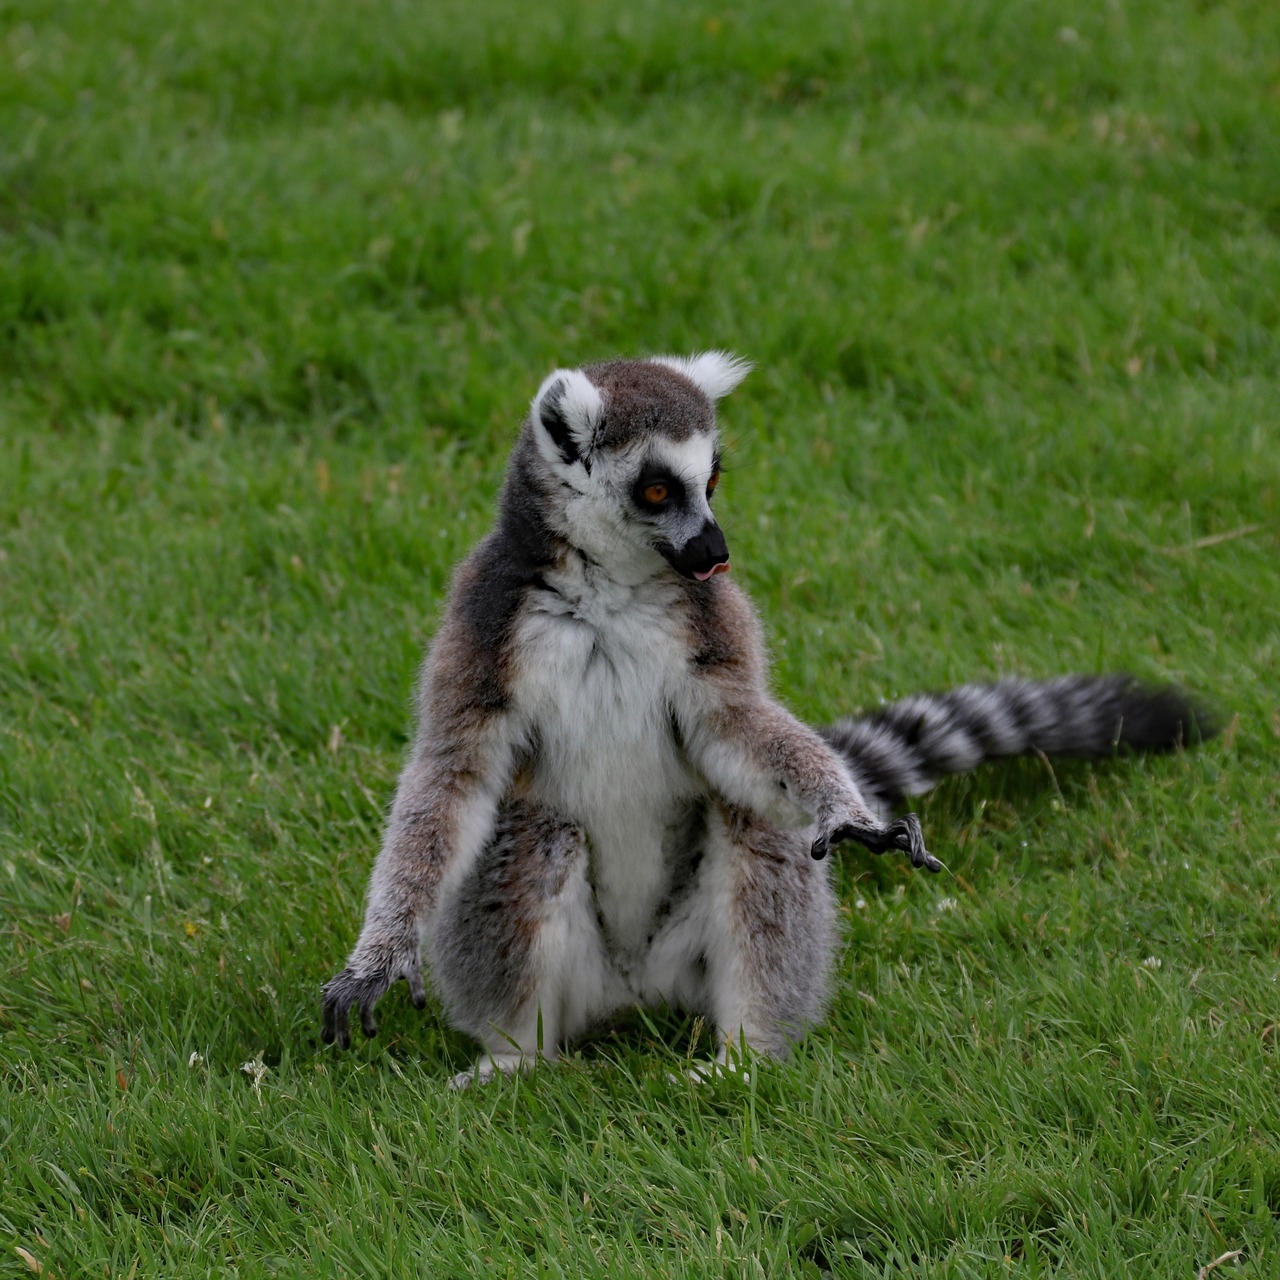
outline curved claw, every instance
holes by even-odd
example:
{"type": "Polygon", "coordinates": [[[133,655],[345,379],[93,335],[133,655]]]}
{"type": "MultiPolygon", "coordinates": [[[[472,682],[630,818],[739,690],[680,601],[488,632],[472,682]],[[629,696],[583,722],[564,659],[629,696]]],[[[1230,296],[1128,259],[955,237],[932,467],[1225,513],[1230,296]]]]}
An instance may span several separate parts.
{"type": "Polygon", "coordinates": [[[943,869],[942,863],[927,851],[918,817],[915,813],[908,813],[889,825],[887,831],[894,839],[896,848],[908,854],[913,866],[925,869],[935,873],[943,869]]]}

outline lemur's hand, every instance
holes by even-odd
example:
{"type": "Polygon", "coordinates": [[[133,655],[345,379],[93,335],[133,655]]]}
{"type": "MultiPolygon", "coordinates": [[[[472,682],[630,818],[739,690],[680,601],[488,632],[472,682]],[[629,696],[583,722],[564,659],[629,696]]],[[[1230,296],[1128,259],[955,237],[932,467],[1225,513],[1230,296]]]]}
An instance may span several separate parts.
{"type": "Polygon", "coordinates": [[[887,824],[878,823],[873,820],[841,823],[815,840],[811,849],[812,857],[817,861],[825,857],[831,844],[847,840],[853,840],[863,845],[873,853],[898,852],[906,853],[914,866],[936,872],[943,870],[943,864],[926,850],[918,815],[909,813],[887,824]]]}
{"type": "Polygon", "coordinates": [[[392,945],[358,946],[347,966],[323,987],[322,1038],[325,1043],[335,1043],[344,1050],[350,1046],[349,1013],[353,1005],[358,1006],[362,1029],[366,1037],[373,1037],[377,1030],[372,1011],[377,1002],[396,981],[403,979],[408,982],[414,1007],[422,1009],[427,1001],[417,946],[399,947],[392,945]]]}

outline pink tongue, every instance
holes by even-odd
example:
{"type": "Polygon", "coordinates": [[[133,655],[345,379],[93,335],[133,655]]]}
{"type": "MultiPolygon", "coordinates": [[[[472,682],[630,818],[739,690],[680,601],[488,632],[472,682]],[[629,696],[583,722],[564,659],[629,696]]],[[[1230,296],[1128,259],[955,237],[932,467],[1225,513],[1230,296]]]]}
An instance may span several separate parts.
{"type": "Polygon", "coordinates": [[[717,574],[729,572],[730,568],[729,562],[725,561],[715,565],[710,570],[701,573],[695,571],[694,576],[699,581],[706,581],[717,574]]]}

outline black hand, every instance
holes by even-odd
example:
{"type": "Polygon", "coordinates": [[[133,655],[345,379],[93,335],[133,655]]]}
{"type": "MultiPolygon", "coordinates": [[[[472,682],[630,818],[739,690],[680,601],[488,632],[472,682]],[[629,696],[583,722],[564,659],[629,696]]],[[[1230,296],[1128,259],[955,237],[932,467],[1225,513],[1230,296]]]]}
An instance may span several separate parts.
{"type": "Polygon", "coordinates": [[[907,814],[886,825],[878,824],[843,824],[814,842],[811,852],[814,859],[819,860],[826,856],[830,845],[845,840],[853,840],[862,844],[873,853],[902,852],[908,854],[913,865],[934,872],[942,870],[942,864],[927,851],[918,817],[914,814],[907,814]]]}
{"type": "Polygon", "coordinates": [[[377,1026],[373,1016],[373,1007],[399,976],[404,976],[409,983],[413,1005],[420,1010],[426,1006],[426,995],[420,971],[413,965],[407,974],[395,975],[385,968],[376,968],[358,974],[349,966],[328,982],[323,989],[322,1024],[321,1038],[326,1044],[336,1043],[340,1049],[350,1048],[349,1013],[353,1004],[359,1008],[362,1029],[366,1037],[371,1038],[377,1034],[377,1026]]]}

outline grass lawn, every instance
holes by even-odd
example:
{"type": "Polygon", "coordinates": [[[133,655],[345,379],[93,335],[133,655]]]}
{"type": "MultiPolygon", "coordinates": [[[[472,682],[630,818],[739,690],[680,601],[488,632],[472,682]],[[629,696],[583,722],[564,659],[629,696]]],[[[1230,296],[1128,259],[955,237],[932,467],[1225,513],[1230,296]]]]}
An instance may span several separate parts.
{"type": "Polygon", "coordinates": [[[1214,1277],[1280,1275],[1280,10],[1273,0],[878,0],[499,4],[496,0],[0,1],[0,1276],[673,1276],[1188,1277],[1229,1251],[1214,1277]],[[901,693],[1005,673],[1119,670],[1187,684],[1220,708],[1226,732],[1200,751],[1089,767],[1026,762],[949,783],[919,805],[943,877],[846,850],[840,869],[847,939],[833,1012],[790,1062],[698,1088],[669,1078],[697,1050],[698,1026],[663,1012],[637,1016],[531,1078],[456,1095],[443,1088],[473,1047],[397,988],[379,1008],[380,1037],[342,1056],[319,1045],[318,987],[346,958],[406,738],[413,676],[455,563],[488,526],[508,444],[537,383],[557,364],[714,346],[742,352],[759,368],[721,410],[733,451],[719,498],[736,568],[766,617],[782,698],[816,721],[901,693]]]}

